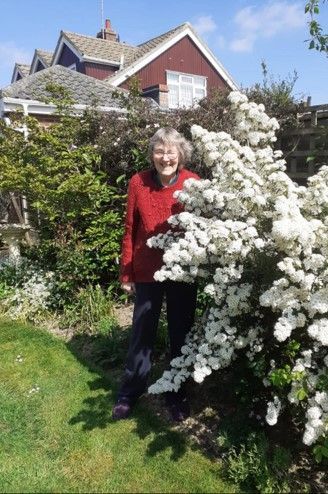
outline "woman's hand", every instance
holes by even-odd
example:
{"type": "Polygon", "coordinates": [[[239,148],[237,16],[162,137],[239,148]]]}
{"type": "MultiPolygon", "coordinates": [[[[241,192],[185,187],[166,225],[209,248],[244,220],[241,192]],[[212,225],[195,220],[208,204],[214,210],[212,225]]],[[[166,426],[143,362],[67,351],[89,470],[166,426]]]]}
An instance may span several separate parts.
{"type": "Polygon", "coordinates": [[[134,294],[135,292],[135,283],[133,282],[125,282],[121,284],[121,288],[126,292],[129,294],[134,294]]]}

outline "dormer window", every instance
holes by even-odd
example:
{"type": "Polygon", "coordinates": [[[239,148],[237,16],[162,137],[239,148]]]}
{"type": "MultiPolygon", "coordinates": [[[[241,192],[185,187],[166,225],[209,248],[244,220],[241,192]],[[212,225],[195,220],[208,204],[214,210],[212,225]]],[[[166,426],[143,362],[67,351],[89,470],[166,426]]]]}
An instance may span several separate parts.
{"type": "Polygon", "coordinates": [[[180,108],[182,107],[189,108],[198,101],[206,96],[207,92],[206,87],[207,80],[206,77],[186,74],[172,71],[167,71],[167,83],[169,90],[169,108],[180,108]]]}

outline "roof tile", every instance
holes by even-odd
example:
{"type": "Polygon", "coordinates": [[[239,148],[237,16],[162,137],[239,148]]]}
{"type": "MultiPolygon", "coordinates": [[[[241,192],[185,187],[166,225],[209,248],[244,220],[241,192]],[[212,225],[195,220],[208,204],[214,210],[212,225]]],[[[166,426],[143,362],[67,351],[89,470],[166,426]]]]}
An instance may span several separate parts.
{"type": "Polygon", "coordinates": [[[62,33],[82,55],[120,63],[122,54],[124,57],[124,64],[122,68],[127,68],[128,66],[154,49],[164,42],[168,40],[186,27],[189,23],[185,23],[168,31],[137,46],[134,46],[124,43],[106,40],[100,38],[96,38],[75,33],[64,31],[62,33]]]}
{"type": "MultiPolygon", "coordinates": [[[[58,84],[68,90],[70,95],[74,101],[79,104],[91,104],[95,103],[101,106],[120,107],[119,101],[113,97],[113,92],[118,90],[106,83],[59,65],[56,65],[30,75],[0,90],[0,97],[9,97],[42,101],[51,96],[51,94],[47,89],[47,85],[50,83],[58,84]]],[[[120,92],[125,90],[118,89],[120,92]]]]}
{"type": "Polygon", "coordinates": [[[127,58],[133,56],[137,48],[128,44],[87,36],[64,31],[62,33],[81,54],[89,57],[98,58],[119,63],[122,55],[127,58]]]}
{"type": "Polygon", "coordinates": [[[36,52],[36,53],[42,60],[46,65],[46,67],[49,67],[51,65],[53,54],[53,52],[46,51],[41,49],[37,49],[36,52]]]}
{"type": "Polygon", "coordinates": [[[26,64],[21,64],[17,63],[15,64],[17,68],[20,72],[23,77],[25,77],[29,75],[30,67],[30,65],[26,64]]]}
{"type": "Polygon", "coordinates": [[[170,30],[169,31],[149,40],[141,44],[136,47],[136,51],[126,60],[123,67],[114,74],[104,79],[110,83],[111,78],[115,77],[120,74],[120,72],[128,68],[129,65],[140,59],[152,51],[156,49],[163,43],[167,41],[177,35],[181,31],[183,31],[186,27],[191,25],[188,23],[184,23],[170,30]]]}

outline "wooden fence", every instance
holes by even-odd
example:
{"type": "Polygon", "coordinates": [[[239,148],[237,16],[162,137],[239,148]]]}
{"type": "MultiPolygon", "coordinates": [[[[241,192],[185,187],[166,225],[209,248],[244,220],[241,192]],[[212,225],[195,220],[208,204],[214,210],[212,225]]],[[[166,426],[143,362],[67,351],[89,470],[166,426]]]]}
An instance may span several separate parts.
{"type": "Polygon", "coordinates": [[[299,120],[302,125],[296,129],[285,131],[277,143],[277,149],[282,149],[287,163],[287,173],[294,181],[300,184],[305,184],[307,178],[317,172],[322,164],[328,164],[328,104],[323,105],[308,106],[303,113],[299,115],[299,120]],[[308,158],[314,155],[314,159],[309,162],[308,158]]]}

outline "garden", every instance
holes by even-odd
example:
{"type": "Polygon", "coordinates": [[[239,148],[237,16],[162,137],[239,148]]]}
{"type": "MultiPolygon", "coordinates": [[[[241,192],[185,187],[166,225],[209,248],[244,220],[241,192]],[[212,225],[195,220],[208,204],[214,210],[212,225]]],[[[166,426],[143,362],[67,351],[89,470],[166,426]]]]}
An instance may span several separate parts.
{"type": "Polygon", "coordinates": [[[0,488],[2,492],[327,492],[328,482],[328,350],[328,167],[324,165],[301,187],[287,176],[283,153],[274,147],[277,138],[285,129],[301,125],[297,117],[302,105],[291,97],[292,82],[264,84],[242,92],[216,93],[191,109],[164,113],[149,106],[132,84],[129,95],[116,94],[127,111],[123,116],[100,113],[95,105],[77,119],[70,113],[71,98],[58,87],[48,87],[52,99],[56,101],[60,118],[46,130],[35,119],[18,114],[10,122],[0,121],[0,190],[25,196],[33,229],[21,244],[22,260],[18,263],[2,263],[0,270],[0,344],[2,348],[0,426],[2,440],[0,488]],[[154,367],[149,394],[142,399],[134,418],[115,424],[109,416],[124,363],[128,339],[132,300],[119,289],[118,274],[127,185],[133,174],[147,167],[148,138],[161,126],[173,126],[193,142],[194,152],[190,168],[200,174],[201,180],[188,179],[176,198],[184,205],[184,212],[170,218],[171,231],[150,239],[150,247],[164,249],[163,267],[156,274],[156,280],[198,281],[199,289],[196,322],[177,358],[168,363],[165,318],[161,320],[154,358],[154,367]],[[180,425],[171,425],[162,404],[161,393],[177,389],[186,381],[192,400],[192,416],[180,425]],[[28,138],[19,130],[28,128],[28,138]]]}

